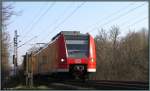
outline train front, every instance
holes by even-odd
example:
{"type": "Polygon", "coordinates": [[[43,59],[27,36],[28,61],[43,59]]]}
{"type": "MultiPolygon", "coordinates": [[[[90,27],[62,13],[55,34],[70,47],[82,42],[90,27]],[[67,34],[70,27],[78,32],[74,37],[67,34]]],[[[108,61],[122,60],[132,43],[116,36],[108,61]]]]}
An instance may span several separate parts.
{"type": "Polygon", "coordinates": [[[72,32],[72,33],[64,35],[66,44],[67,58],[67,63],[69,66],[69,73],[70,71],[72,75],[77,78],[82,78],[89,77],[87,76],[91,74],[91,73],[95,73],[96,71],[96,58],[95,45],[93,37],[88,34],[82,34],[79,32],[72,32]]]}

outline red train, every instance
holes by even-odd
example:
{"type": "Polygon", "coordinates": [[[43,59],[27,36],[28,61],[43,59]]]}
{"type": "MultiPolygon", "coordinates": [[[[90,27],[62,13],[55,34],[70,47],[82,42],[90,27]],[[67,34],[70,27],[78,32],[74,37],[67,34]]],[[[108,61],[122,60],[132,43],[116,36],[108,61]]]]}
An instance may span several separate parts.
{"type": "Polygon", "coordinates": [[[55,73],[68,73],[72,75],[74,77],[82,78],[89,77],[87,76],[91,73],[95,73],[96,71],[96,56],[95,45],[93,37],[89,34],[82,34],[78,31],[63,31],[59,33],[54,37],[52,38],[51,42],[36,52],[28,53],[24,56],[23,66],[24,68],[24,72],[28,74],[28,73],[32,73],[34,75],[45,75],[55,73]]]}

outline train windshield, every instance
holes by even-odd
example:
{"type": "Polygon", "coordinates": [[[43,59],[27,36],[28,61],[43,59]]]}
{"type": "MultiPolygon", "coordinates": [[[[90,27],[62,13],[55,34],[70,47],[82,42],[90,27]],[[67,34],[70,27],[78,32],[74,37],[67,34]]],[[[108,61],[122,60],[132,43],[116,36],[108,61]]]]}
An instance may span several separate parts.
{"type": "Polygon", "coordinates": [[[71,35],[69,39],[68,37],[66,40],[66,45],[68,53],[68,57],[77,58],[81,58],[88,57],[88,48],[89,50],[88,45],[88,36],[72,36],[71,38],[71,35]]]}

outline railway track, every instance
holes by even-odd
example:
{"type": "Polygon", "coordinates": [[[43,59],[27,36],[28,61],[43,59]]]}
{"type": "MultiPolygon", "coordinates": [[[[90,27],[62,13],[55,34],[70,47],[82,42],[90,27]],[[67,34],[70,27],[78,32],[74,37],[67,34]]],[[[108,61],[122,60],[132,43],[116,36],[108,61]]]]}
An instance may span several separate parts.
{"type": "Polygon", "coordinates": [[[78,81],[66,81],[63,83],[68,84],[75,85],[76,86],[80,86],[88,88],[92,89],[91,88],[98,90],[148,90],[149,87],[147,82],[147,85],[146,83],[144,84],[139,84],[131,82],[130,84],[130,82],[126,83],[120,82],[122,81],[117,82],[113,82],[101,81],[103,82],[99,81],[84,81],[86,82],[78,81]]]}
{"type": "Polygon", "coordinates": [[[69,89],[68,90],[76,89],[80,90],[78,89],[83,90],[147,90],[149,89],[149,85],[148,82],[144,82],[128,81],[115,81],[99,80],[94,80],[96,81],[88,80],[84,81],[78,80],[55,80],[53,79],[49,80],[51,79],[47,80],[46,79],[42,81],[44,82],[40,84],[44,85],[43,84],[47,85],[50,89],[54,89],[58,90],[63,89],[61,90],[65,90],[69,89]]]}
{"type": "MultiPolygon", "coordinates": [[[[115,81],[99,80],[88,80],[84,81],[78,80],[70,80],[50,79],[52,78],[47,79],[43,78],[45,79],[39,79],[34,81],[34,84],[32,88],[29,88],[24,85],[21,87],[19,89],[31,89],[29,90],[35,89],[33,90],[39,89],[60,90],[148,90],[149,88],[149,83],[147,82],[143,82],[127,81],[115,81]]],[[[13,89],[17,89],[19,88],[12,88],[13,89]]],[[[8,89],[12,89],[10,88],[8,88],[8,89]]]]}

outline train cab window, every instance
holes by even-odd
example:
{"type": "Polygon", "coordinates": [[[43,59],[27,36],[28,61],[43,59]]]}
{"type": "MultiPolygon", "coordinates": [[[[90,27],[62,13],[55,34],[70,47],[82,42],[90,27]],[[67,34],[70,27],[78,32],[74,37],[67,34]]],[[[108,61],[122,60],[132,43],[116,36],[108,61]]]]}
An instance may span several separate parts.
{"type": "Polygon", "coordinates": [[[67,44],[68,54],[69,57],[77,58],[88,57],[88,46],[85,44],[67,44]]]}
{"type": "Polygon", "coordinates": [[[66,45],[68,53],[68,57],[77,58],[81,58],[88,57],[89,48],[88,47],[88,36],[76,36],[78,37],[74,36],[67,36],[66,41],[66,45]]]}

